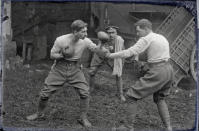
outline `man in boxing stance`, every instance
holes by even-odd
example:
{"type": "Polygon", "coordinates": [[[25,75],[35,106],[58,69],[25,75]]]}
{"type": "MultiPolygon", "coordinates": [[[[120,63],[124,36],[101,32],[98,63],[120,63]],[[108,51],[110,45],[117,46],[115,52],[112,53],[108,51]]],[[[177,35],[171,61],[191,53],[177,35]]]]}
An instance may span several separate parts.
{"type": "Polygon", "coordinates": [[[57,38],[56,39],[53,46],[51,50],[51,58],[55,60],[57,60],[56,61],[52,67],[46,79],[45,78],[44,86],[41,91],[40,94],[38,105],[37,112],[27,117],[28,120],[35,120],[39,118],[43,117],[45,107],[46,107],[50,96],[56,92],[58,90],[66,83],[75,88],[80,97],[80,112],[81,112],[79,121],[83,126],[87,127],[91,127],[91,123],[89,122],[87,118],[87,114],[89,107],[89,101],[90,97],[89,90],[89,86],[79,65],[78,62],[80,59],[84,50],[84,49],[88,48],[92,51],[97,52],[103,54],[107,51],[105,48],[100,48],[89,39],[87,37],[87,23],[86,23],[81,20],[75,20],[71,25],[72,33],[64,35],[63,35],[57,38]]]}
{"type": "Polygon", "coordinates": [[[169,95],[170,89],[172,87],[173,77],[173,69],[170,63],[169,64],[170,55],[169,44],[166,38],[163,36],[152,31],[152,24],[149,20],[145,19],[141,19],[136,23],[135,24],[137,35],[140,37],[138,41],[131,47],[125,50],[114,53],[107,53],[107,57],[112,59],[119,58],[125,58],[133,56],[137,56],[137,55],[146,51],[147,57],[147,63],[149,68],[143,77],[140,78],[135,84],[130,87],[129,88],[125,94],[126,98],[126,102],[125,105],[124,105],[127,111],[124,127],[128,128],[132,131],[133,131],[133,122],[135,119],[135,117],[137,109],[137,101],[150,95],[153,95],[153,99],[157,106],[159,113],[160,116],[164,124],[168,131],[171,131],[172,129],[170,122],[170,117],[167,105],[165,101],[165,97],[169,95]]]}

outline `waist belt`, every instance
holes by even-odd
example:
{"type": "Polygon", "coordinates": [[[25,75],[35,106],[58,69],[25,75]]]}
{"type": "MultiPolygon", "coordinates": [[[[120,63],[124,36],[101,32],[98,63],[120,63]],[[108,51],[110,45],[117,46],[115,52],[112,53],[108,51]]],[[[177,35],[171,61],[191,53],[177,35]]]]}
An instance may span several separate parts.
{"type": "Polygon", "coordinates": [[[58,60],[57,59],[57,63],[64,64],[70,66],[77,65],[78,63],[78,61],[74,61],[62,59],[58,60]]]}
{"type": "Polygon", "coordinates": [[[169,63],[169,61],[162,61],[158,62],[152,63],[147,63],[149,67],[160,66],[162,66],[169,63]]]}

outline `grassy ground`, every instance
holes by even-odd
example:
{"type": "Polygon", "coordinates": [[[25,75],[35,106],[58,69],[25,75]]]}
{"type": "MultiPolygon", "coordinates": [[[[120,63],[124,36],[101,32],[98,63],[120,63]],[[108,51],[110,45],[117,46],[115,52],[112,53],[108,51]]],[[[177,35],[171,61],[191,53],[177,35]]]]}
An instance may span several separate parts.
{"type": "MultiPolygon", "coordinates": [[[[47,76],[50,69],[51,62],[44,62],[42,63],[36,63],[29,67],[31,68],[22,67],[16,70],[7,70],[4,75],[3,98],[3,108],[5,112],[3,116],[3,125],[9,127],[22,127],[45,128],[56,129],[85,130],[76,120],[79,115],[79,99],[74,89],[66,86],[54,95],[51,98],[45,113],[47,119],[38,121],[26,121],[25,117],[36,111],[37,100],[45,78],[47,76]]],[[[89,119],[92,123],[94,127],[88,130],[96,129],[97,130],[106,130],[102,128],[110,128],[116,125],[121,125],[117,118],[126,116],[122,113],[123,109],[123,104],[118,99],[116,95],[115,79],[109,75],[111,72],[104,71],[100,71],[96,77],[96,88],[92,91],[89,114],[89,119]]],[[[170,112],[172,125],[174,129],[190,129],[194,127],[195,123],[196,93],[193,82],[188,81],[182,83],[179,88],[172,89],[172,93],[167,100],[170,112]]],[[[152,100],[151,96],[139,101],[138,108],[138,112],[135,123],[135,129],[146,130],[160,130],[164,129],[163,125],[158,114],[156,106],[152,100]]],[[[137,78],[135,76],[136,68],[129,69],[125,69],[123,77],[125,88],[133,84],[137,78]]],[[[86,70],[85,68],[85,75],[87,78],[86,70]]],[[[127,66],[134,67],[131,65],[125,65],[127,66]]]]}

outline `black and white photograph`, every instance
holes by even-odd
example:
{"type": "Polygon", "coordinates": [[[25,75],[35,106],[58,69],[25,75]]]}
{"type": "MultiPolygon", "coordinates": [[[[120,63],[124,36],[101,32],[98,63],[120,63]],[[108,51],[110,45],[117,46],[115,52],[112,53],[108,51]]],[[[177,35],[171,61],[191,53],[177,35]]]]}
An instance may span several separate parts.
{"type": "Polygon", "coordinates": [[[46,0],[42,1],[2,0],[1,5],[1,84],[0,92],[1,94],[0,103],[0,126],[3,131],[178,131],[182,130],[187,131],[198,131],[198,125],[198,59],[199,55],[198,53],[197,10],[196,12],[197,1],[157,1],[153,0],[145,1],[138,0],[124,1],[74,1],[70,0],[66,1],[46,0]]]}

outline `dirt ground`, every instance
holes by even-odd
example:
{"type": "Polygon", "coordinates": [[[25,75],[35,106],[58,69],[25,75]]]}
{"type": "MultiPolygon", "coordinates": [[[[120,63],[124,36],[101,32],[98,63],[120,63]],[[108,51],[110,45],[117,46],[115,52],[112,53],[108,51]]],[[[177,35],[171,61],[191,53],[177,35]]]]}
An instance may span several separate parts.
{"type": "MultiPolygon", "coordinates": [[[[109,130],[113,127],[122,124],[118,120],[119,117],[124,118],[125,114],[122,113],[123,105],[117,98],[116,93],[115,79],[104,69],[99,72],[96,77],[96,88],[91,93],[91,97],[90,108],[88,116],[93,125],[91,129],[86,129],[79,124],[76,120],[79,115],[79,99],[74,89],[66,86],[50,98],[49,105],[45,112],[45,120],[32,121],[28,121],[24,118],[36,111],[37,100],[45,78],[49,72],[52,62],[48,62],[43,62],[35,63],[28,67],[21,67],[15,70],[7,70],[4,75],[3,96],[3,109],[5,113],[3,116],[3,127],[27,128],[38,128],[36,129],[44,128],[48,129],[79,130],[90,130],[102,131],[109,130]]],[[[184,130],[191,129],[195,126],[196,106],[196,91],[194,82],[190,79],[186,79],[182,82],[181,82],[178,88],[173,88],[171,94],[168,98],[167,101],[170,113],[172,125],[175,130],[184,130]]],[[[151,96],[139,101],[138,106],[138,110],[135,122],[135,130],[163,130],[164,128],[159,116],[156,105],[153,103],[152,96],[151,96]]],[[[126,88],[133,84],[137,78],[135,74],[137,70],[132,64],[126,64],[123,75],[124,84],[124,88],[126,88]]],[[[87,77],[86,69],[84,69],[85,75],[87,77]]]]}

